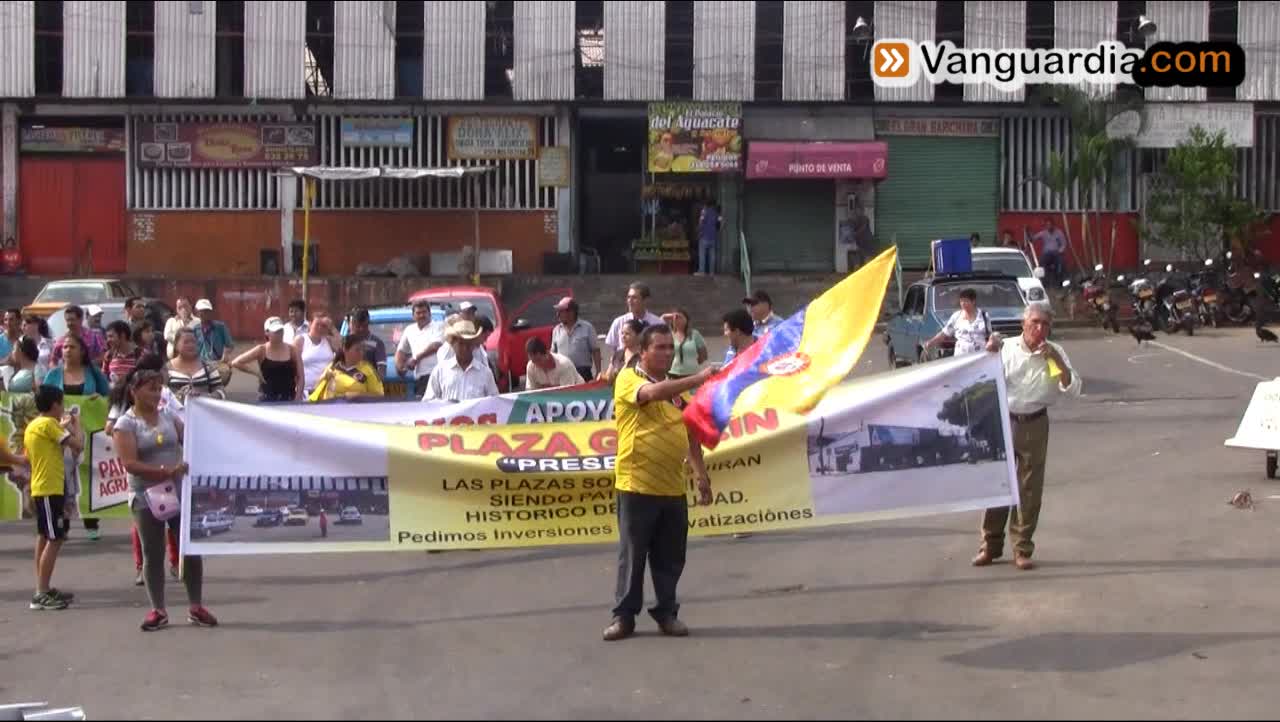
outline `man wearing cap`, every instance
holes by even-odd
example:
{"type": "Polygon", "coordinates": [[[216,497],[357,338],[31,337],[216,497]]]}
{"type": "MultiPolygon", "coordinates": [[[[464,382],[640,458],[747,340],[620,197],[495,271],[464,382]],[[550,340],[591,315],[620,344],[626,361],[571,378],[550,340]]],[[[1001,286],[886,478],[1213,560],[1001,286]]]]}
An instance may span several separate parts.
{"type": "Polygon", "coordinates": [[[596,332],[592,324],[579,318],[579,306],[572,297],[564,297],[555,306],[560,323],[554,327],[552,333],[550,351],[570,359],[582,379],[591,379],[595,377],[593,368],[601,368],[601,354],[598,345],[596,332]]]}
{"type": "Polygon", "coordinates": [[[475,324],[477,320],[477,307],[470,302],[464,301],[458,307],[461,318],[475,324]]]}
{"type": "Polygon", "coordinates": [[[210,300],[201,298],[195,305],[196,314],[200,319],[200,324],[195,327],[195,334],[201,359],[207,363],[216,364],[225,384],[230,378],[230,361],[233,343],[230,333],[225,324],[215,319],[214,308],[210,300]]]}
{"type": "Polygon", "coordinates": [[[453,357],[436,365],[427,379],[423,401],[441,400],[455,402],[498,396],[499,392],[491,369],[475,352],[483,333],[476,325],[460,317],[449,325],[444,334],[445,341],[453,348],[453,357]]]}
{"type": "Polygon", "coordinates": [[[95,304],[85,307],[86,333],[101,340],[101,345],[104,355],[106,348],[106,330],[103,325],[104,313],[103,309],[99,306],[95,304]]]}
{"type": "Polygon", "coordinates": [[[444,344],[444,324],[431,321],[430,301],[423,299],[414,302],[412,309],[414,322],[404,328],[396,353],[395,360],[396,368],[401,378],[408,378],[408,370],[413,368],[415,381],[415,394],[420,395],[425,393],[429,377],[437,365],[437,353],[444,344]]]}
{"type": "Polygon", "coordinates": [[[364,343],[364,360],[376,368],[380,377],[386,377],[387,357],[385,343],[370,331],[370,315],[368,309],[358,308],[352,313],[350,334],[364,343]]]}
{"type": "Polygon", "coordinates": [[[647,310],[647,301],[650,296],[650,290],[647,285],[641,282],[630,283],[626,299],[628,312],[614,319],[605,340],[606,345],[615,351],[621,348],[621,335],[624,324],[628,321],[633,319],[641,321],[645,326],[659,325],[663,323],[660,317],[647,310]]]}
{"type": "Polygon", "coordinates": [[[753,336],[757,339],[761,338],[771,330],[782,323],[784,319],[773,312],[773,305],[770,295],[762,290],[757,290],[750,296],[744,298],[742,302],[747,308],[754,323],[754,329],[753,336]]]}

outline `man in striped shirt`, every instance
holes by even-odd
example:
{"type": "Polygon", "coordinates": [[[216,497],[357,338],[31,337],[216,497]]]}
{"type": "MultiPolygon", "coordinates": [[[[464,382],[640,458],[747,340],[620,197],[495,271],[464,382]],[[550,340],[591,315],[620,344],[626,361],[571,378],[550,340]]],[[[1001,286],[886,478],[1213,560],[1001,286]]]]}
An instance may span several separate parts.
{"type": "Polygon", "coordinates": [[[445,332],[445,341],[454,351],[453,357],[437,364],[428,379],[423,401],[443,400],[455,402],[492,397],[499,394],[493,373],[488,365],[476,352],[484,332],[469,321],[459,318],[449,325],[445,332]]]}

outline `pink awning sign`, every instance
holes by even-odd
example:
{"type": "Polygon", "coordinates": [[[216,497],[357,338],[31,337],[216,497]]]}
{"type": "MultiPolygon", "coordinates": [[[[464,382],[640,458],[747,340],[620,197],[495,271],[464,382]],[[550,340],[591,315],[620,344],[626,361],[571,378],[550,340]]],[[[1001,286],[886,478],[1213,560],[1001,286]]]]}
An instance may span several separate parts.
{"type": "Polygon", "coordinates": [[[887,144],[883,142],[788,142],[754,141],[748,144],[747,179],[883,179],[887,177],[887,144]]]}

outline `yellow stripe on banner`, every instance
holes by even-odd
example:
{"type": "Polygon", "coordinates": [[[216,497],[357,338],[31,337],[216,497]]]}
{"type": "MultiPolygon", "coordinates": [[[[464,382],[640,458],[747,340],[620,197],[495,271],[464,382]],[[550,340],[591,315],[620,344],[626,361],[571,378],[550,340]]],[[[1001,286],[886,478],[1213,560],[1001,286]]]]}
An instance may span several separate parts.
{"type": "MultiPolygon", "coordinates": [[[[739,397],[732,410],[735,417],[763,408],[785,409],[797,413],[808,413],[827,392],[850,374],[867,346],[879,316],[884,295],[895,266],[897,250],[891,247],[810,303],[806,311],[802,337],[797,349],[809,362],[803,370],[786,375],[771,375],[746,389],[739,397]]],[[[780,374],[789,367],[785,364],[777,364],[780,374]]]]}

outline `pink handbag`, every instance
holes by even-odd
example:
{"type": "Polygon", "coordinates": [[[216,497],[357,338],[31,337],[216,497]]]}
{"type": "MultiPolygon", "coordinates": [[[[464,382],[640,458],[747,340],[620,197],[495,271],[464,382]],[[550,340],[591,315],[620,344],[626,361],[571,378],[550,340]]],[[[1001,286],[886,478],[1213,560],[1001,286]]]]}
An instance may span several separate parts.
{"type": "Polygon", "coordinates": [[[169,481],[148,488],[144,494],[148,507],[154,517],[159,521],[166,521],[176,516],[180,511],[180,501],[177,494],[176,483],[169,481]]]}

